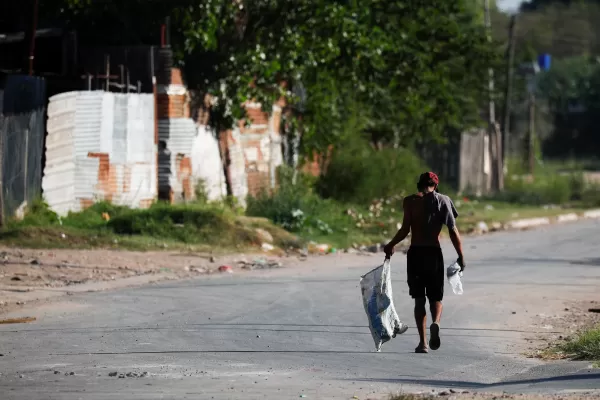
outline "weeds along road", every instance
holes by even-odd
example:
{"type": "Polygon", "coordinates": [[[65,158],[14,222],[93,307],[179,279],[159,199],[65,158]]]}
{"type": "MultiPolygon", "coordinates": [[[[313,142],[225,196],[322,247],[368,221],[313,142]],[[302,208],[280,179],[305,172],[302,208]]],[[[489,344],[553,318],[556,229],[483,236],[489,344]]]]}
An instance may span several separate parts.
{"type": "MultiPolygon", "coordinates": [[[[600,297],[600,222],[588,221],[523,232],[507,232],[465,240],[467,266],[464,296],[453,296],[447,285],[441,350],[424,355],[412,353],[418,341],[405,281],[405,255],[397,254],[392,260],[396,308],[401,317],[411,326],[407,333],[384,345],[382,352],[375,354],[360,296],[359,276],[381,262],[378,256],[341,255],[316,258],[282,270],[166,283],[131,289],[71,296],[24,313],[39,319],[31,325],[0,325],[0,399],[157,399],[168,398],[223,399],[290,399],[304,397],[311,399],[376,398],[403,389],[460,387],[471,391],[552,392],[600,389],[600,373],[585,362],[544,363],[521,355],[531,344],[526,340],[551,336],[555,328],[538,315],[561,315],[567,302],[600,297]]],[[[448,246],[444,247],[447,263],[455,256],[448,246]]]]}

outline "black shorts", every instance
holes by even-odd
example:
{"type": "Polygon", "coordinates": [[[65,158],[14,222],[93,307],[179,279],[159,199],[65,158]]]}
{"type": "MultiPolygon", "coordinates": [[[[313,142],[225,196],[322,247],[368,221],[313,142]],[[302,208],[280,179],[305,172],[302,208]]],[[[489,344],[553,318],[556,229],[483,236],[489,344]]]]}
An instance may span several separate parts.
{"type": "Polygon", "coordinates": [[[422,298],[427,297],[430,302],[442,301],[444,292],[445,276],[445,268],[441,248],[437,247],[412,247],[408,249],[407,258],[407,272],[409,291],[412,298],[422,298]]]}

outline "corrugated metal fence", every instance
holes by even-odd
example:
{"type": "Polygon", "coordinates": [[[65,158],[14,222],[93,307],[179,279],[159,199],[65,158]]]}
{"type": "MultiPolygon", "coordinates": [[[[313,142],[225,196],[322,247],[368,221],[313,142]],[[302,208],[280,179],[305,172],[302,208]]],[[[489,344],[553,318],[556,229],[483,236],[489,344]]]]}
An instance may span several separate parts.
{"type": "Polygon", "coordinates": [[[192,173],[192,164],[190,155],[194,141],[197,135],[197,127],[193,120],[188,118],[159,119],[159,153],[158,157],[159,167],[159,171],[158,175],[159,181],[159,198],[164,199],[170,199],[171,202],[180,202],[194,198],[195,184],[192,173]]]}
{"type": "Polygon", "coordinates": [[[65,93],[51,97],[49,102],[46,147],[46,166],[42,185],[45,199],[54,211],[63,215],[70,211],[78,211],[98,201],[109,201],[114,204],[135,207],[148,207],[154,200],[157,191],[155,146],[154,139],[154,100],[152,94],[122,94],[99,91],[82,91],[65,93]]]}
{"type": "Polygon", "coordinates": [[[46,85],[44,79],[36,77],[15,75],[7,77],[4,91],[0,93],[0,134],[1,180],[2,186],[0,202],[2,216],[7,218],[22,212],[28,204],[40,196],[41,190],[42,171],[41,167],[44,136],[45,103],[46,99],[46,85]]]}

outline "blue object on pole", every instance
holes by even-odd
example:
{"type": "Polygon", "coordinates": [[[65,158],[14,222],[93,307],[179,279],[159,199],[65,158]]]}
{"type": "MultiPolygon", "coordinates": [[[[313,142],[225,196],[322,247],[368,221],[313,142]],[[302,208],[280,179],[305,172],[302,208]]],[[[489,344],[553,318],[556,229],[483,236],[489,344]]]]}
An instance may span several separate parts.
{"type": "Polygon", "coordinates": [[[546,53],[538,56],[538,64],[540,68],[540,70],[544,71],[548,71],[550,69],[551,63],[551,55],[546,53]]]}

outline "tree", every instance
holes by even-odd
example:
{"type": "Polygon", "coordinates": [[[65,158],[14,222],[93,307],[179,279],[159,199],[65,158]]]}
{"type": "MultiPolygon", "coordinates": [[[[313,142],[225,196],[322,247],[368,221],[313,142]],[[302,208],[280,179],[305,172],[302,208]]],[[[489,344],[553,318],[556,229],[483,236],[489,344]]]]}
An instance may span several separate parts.
{"type": "Polygon", "coordinates": [[[80,32],[83,41],[90,43],[119,44],[157,43],[160,25],[168,15],[172,20],[171,44],[192,88],[212,93],[217,100],[212,121],[222,126],[229,126],[244,115],[243,103],[251,99],[261,102],[267,111],[278,98],[285,97],[290,105],[298,104],[295,87],[301,84],[308,95],[301,111],[297,109],[289,116],[294,120],[301,116],[305,147],[321,149],[343,137],[339,123],[358,109],[365,120],[365,133],[399,145],[408,145],[418,140],[442,140],[449,130],[460,130],[479,121],[479,100],[484,93],[484,76],[498,53],[487,42],[483,27],[478,22],[470,0],[426,0],[416,3],[404,0],[372,0],[365,2],[349,2],[301,0],[183,0],[175,1],[153,0],[130,0],[126,2],[110,2],[98,0],[55,0],[45,4],[46,14],[65,21],[80,32]]]}
{"type": "Polygon", "coordinates": [[[545,7],[559,5],[568,6],[580,4],[593,3],[598,3],[598,0],[530,0],[522,3],[521,8],[520,6],[521,11],[531,11],[538,10],[545,7]]]}
{"type": "Polygon", "coordinates": [[[600,84],[600,64],[597,59],[583,56],[557,61],[551,70],[540,75],[537,84],[538,97],[547,101],[554,128],[544,143],[544,151],[550,156],[564,158],[572,156],[595,156],[600,149],[600,141],[597,136],[597,127],[600,122],[600,92],[598,88],[600,84]]]}

